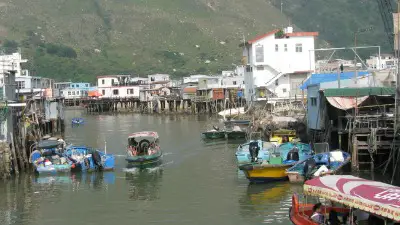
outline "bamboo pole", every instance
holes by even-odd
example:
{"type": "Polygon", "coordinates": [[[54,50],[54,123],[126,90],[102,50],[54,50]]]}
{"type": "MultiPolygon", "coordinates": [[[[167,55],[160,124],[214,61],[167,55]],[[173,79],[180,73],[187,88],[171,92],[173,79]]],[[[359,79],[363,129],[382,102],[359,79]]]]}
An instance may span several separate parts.
{"type": "Polygon", "coordinates": [[[11,141],[12,147],[11,152],[12,150],[13,158],[14,168],[15,174],[17,174],[18,176],[19,172],[17,160],[15,149],[14,140],[12,132],[10,132],[11,141]]]}

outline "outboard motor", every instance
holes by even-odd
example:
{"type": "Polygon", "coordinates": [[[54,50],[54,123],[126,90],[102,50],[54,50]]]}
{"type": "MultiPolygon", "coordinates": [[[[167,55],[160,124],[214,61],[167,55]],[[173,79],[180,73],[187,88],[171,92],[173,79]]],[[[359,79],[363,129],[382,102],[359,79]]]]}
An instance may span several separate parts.
{"type": "Polygon", "coordinates": [[[288,152],[287,157],[287,161],[291,161],[289,160],[295,161],[299,161],[299,151],[297,147],[294,147],[293,149],[288,152]]]}
{"type": "Polygon", "coordinates": [[[255,162],[257,161],[257,157],[259,152],[259,148],[260,149],[258,145],[258,142],[254,141],[256,142],[253,142],[249,143],[249,150],[251,158],[251,162],[255,162]]]}
{"type": "Polygon", "coordinates": [[[313,169],[317,166],[316,161],[315,162],[314,158],[311,158],[305,162],[304,170],[303,173],[304,171],[305,180],[307,180],[311,178],[312,177],[312,173],[313,169]]]}

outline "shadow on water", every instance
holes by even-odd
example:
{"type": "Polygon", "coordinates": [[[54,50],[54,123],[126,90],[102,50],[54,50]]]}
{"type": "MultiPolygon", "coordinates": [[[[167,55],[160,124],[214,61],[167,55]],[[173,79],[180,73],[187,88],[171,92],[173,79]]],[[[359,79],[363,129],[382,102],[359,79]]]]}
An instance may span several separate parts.
{"type": "Polygon", "coordinates": [[[147,168],[143,169],[135,168],[125,169],[126,176],[126,180],[128,184],[129,196],[129,200],[145,200],[149,201],[156,200],[160,198],[159,191],[161,187],[161,183],[163,174],[163,167],[154,167],[152,168],[147,168]]]}
{"type": "Polygon", "coordinates": [[[291,205],[291,197],[293,193],[302,193],[302,185],[292,185],[288,182],[283,182],[281,183],[257,184],[249,184],[246,192],[239,200],[240,209],[240,213],[243,217],[247,218],[262,217],[263,223],[273,223],[271,224],[286,222],[288,221],[288,211],[291,205]]]}

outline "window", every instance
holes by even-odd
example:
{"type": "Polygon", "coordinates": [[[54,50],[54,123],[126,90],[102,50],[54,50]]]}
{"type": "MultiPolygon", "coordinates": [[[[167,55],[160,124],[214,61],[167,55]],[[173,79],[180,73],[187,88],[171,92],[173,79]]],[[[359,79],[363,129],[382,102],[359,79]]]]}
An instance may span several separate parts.
{"type": "Polygon", "coordinates": [[[256,62],[264,62],[264,49],[263,45],[256,45],[255,48],[256,58],[256,62]]]}
{"type": "Polygon", "coordinates": [[[279,47],[278,44],[275,44],[275,52],[278,52],[279,51],[279,47]]]}
{"type": "Polygon", "coordinates": [[[155,78],[153,77],[151,77],[151,81],[155,81],[155,78]]]}
{"type": "Polygon", "coordinates": [[[233,85],[236,85],[238,83],[235,81],[233,81],[233,85]]]}
{"type": "Polygon", "coordinates": [[[243,81],[243,84],[245,84],[245,81],[243,81]]]}
{"type": "Polygon", "coordinates": [[[105,90],[102,90],[102,95],[105,95],[105,90]]]}
{"type": "Polygon", "coordinates": [[[103,78],[102,80],[102,84],[105,84],[105,80],[103,78]]]}
{"type": "Polygon", "coordinates": [[[296,52],[302,52],[302,44],[296,44],[295,47],[296,48],[296,52]]]}
{"type": "Polygon", "coordinates": [[[72,91],[72,95],[75,95],[75,91],[72,91]]]}
{"type": "Polygon", "coordinates": [[[78,91],[76,91],[76,95],[79,95],[81,93],[78,91]]]}
{"type": "Polygon", "coordinates": [[[17,87],[18,89],[22,89],[25,88],[25,81],[17,81],[16,84],[17,82],[17,87]]]}
{"type": "Polygon", "coordinates": [[[118,89],[114,89],[113,91],[113,95],[119,95],[119,90],[118,89]]]}
{"type": "Polygon", "coordinates": [[[73,84],[70,86],[73,88],[76,86],[73,84]]]}
{"type": "Polygon", "coordinates": [[[111,79],[111,85],[113,86],[115,81],[113,80],[115,79],[111,79]]]}
{"type": "Polygon", "coordinates": [[[275,85],[278,86],[279,84],[279,80],[277,78],[275,81],[275,85]]]}
{"type": "Polygon", "coordinates": [[[315,97],[311,97],[311,106],[316,106],[317,104],[317,98],[315,97]]]}
{"type": "Polygon", "coordinates": [[[288,51],[287,44],[284,44],[284,52],[287,52],[288,51]]]}
{"type": "Polygon", "coordinates": [[[282,93],[284,93],[288,92],[287,91],[286,87],[285,89],[284,87],[282,91],[284,92],[282,93]]]}
{"type": "Polygon", "coordinates": [[[86,87],[89,87],[89,84],[85,84],[86,87]]]}
{"type": "Polygon", "coordinates": [[[134,94],[134,90],[132,89],[127,89],[127,93],[128,95],[132,94],[133,95],[134,94]]]}
{"type": "Polygon", "coordinates": [[[68,91],[68,96],[72,94],[70,93],[72,92],[68,91]]]}
{"type": "Polygon", "coordinates": [[[260,71],[264,70],[264,66],[258,66],[256,67],[258,71],[260,71]]]}

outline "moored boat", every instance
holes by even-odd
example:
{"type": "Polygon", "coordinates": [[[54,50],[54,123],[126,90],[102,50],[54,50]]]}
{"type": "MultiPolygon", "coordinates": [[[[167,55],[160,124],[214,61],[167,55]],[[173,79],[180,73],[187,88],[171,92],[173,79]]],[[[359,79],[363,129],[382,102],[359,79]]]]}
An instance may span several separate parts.
{"type": "Polygon", "coordinates": [[[65,150],[65,154],[73,163],[71,169],[73,171],[77,171],[77,172],[81,171],[85,172],[86,171],[98,171],[103,170],[101,171],[113,170],[115,165],[115,156],[111,154],[107,154],[99,150],[90,148],[85,146],[77,146],[69,145],[65,150]]]}
{"type": "Polygon", "coordinates": [[[72,163],[68,158],[63,155],[63,150],[64,150],[63,146],[65,143],[64,141],[54,140],[42,140],[37,143],[34,147],[34,151],[30,154],[30,160],[36,172],[40,174],[47,173],[61,173],[70,172],[72,163]]]}
{"type": "Polygon", "coordinates": [[[247,179],[252,183],[265,182],[284,180],[288,179],[286,172],[287,169],[291,167],[297,162],[305,159],[312,155],[312,151],[310,145],[302,143],[295,143],[289,142],[280,145],[275,152],[270,154],[269,160],[260,163],[255,161],[255,155],[259,155],[256,152],[252,154],[252,163],[239,166],[239,169],[245,173],[247,179]]]}
{"type": "Polygon", "coordinates": [[[351,158],[349,153],[338,150],[335,151],[327,152],[317,154],[310,157],[297,163],[292,167],[287,170],[287,174],[290,182],[295,183],[303,183],[306,179],[311,178],[318,176],[337,174],[344,166],[350,162],[351,158]]]}
{"type": "Polygon", "coordinates": [[[202,133],[202,137],[205,139],[224,139],[225,137],[225,131],[223,130],[221,130],[217,127],[213,126],[213,128],[208,130],[208,131],[202,133]]]}
{"type": "Polygon", "coordinates": [[[286,142],[290,142],[293,141],[296,137],[296,131],[294,130],[279,129],[272,132],[270,139],[270,142],[274,143],[278,146],[286,142]]]}
{"type": "Polygon", "coordinates": [[[226,132],[226,138],[232,140],[245,139],[247,134],[247,133],[244,129],[240,127],[235,125],[231,129],[227,129],[226,132]]]}
{"type": "Polygon", "coordinates": [[[128,145],[126,161],[130,164],[129,167],[141,167],[154,165],[160,162],[162,157],[162,151],[159,145],[159,137],[157,132],[151,131],[145,131],[143,132],[139,132],[129,135],[128,140],[128,145]]]}
{"type": "MultiPolygon", "coordinates": [[[[333,175],[329,176],[318,177],[306,181],[303,188],[308,200],[311,196],[331,201],[333,203],[338,203],[345,207],[338,207],[326,205],[322,205],[321,210],[325,215],[326,222],[330,224],[347,224],[347,218],[351,217],[353,213],[350,212],[349,208],[363,212],[370,224],[398,224],[400,221],[400,203],[397,196],[400,192],[400,188],[395,186],[380,182],[367,180],[349,175],[333,175]],[[344,216],[341,218],[337,215],[340,213],[344,216]]],[[[292,195],[292,206],[289,211],[289,217],[293,224],[298,225],[317,225],[317,223],[311,219],[313,212],[313,204],[303,203],[299,203],[298,194],[292,195]]],[[[349,224],[354,224],[352,220],[349,224]]]]}

